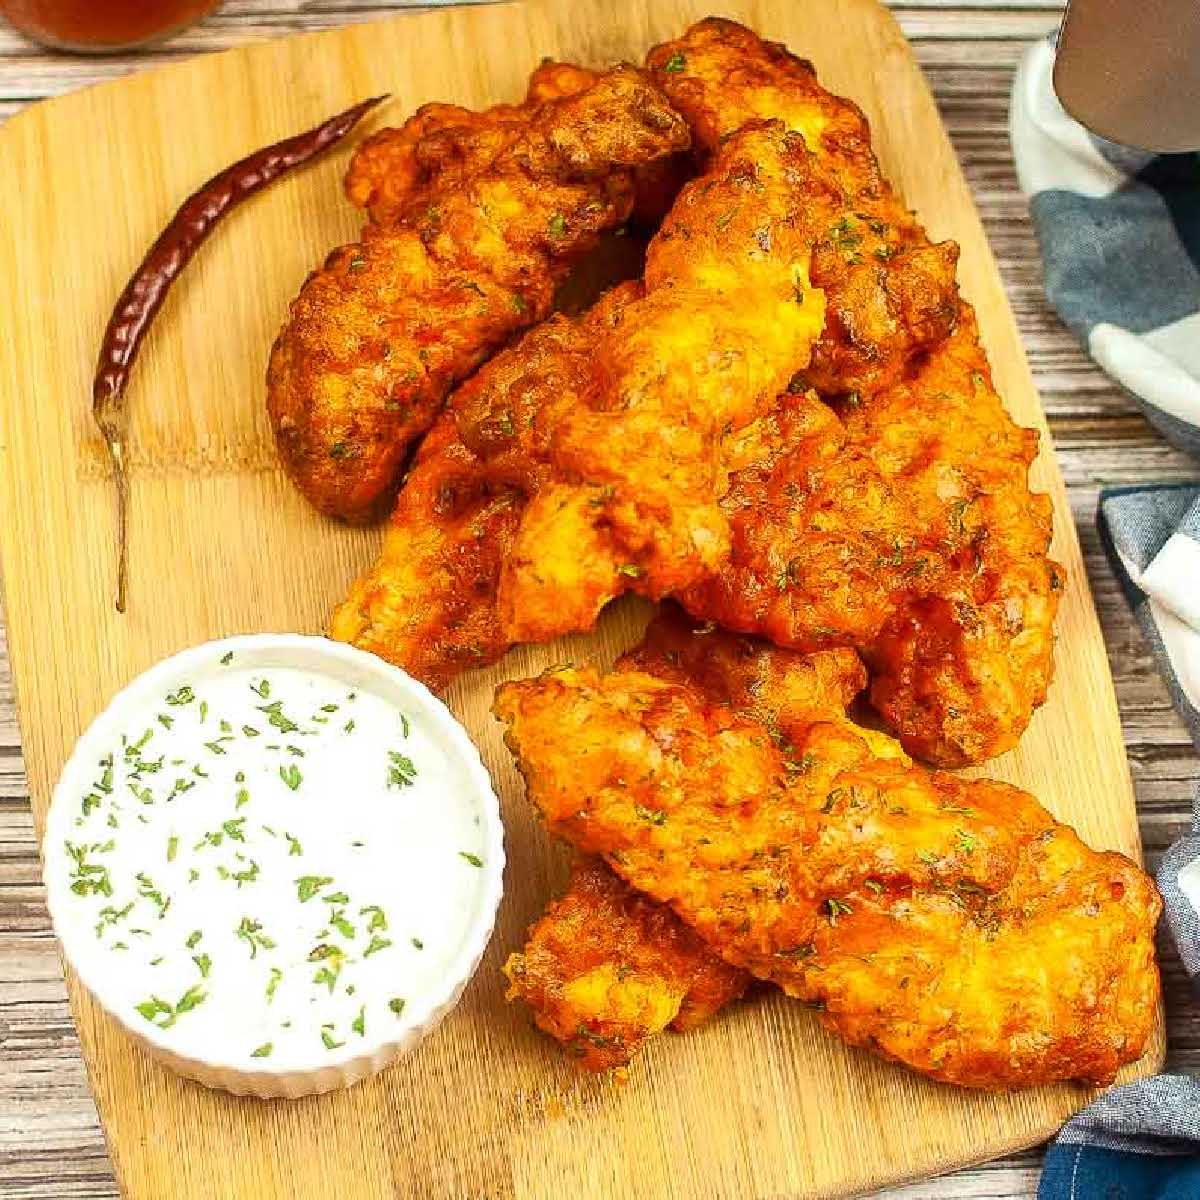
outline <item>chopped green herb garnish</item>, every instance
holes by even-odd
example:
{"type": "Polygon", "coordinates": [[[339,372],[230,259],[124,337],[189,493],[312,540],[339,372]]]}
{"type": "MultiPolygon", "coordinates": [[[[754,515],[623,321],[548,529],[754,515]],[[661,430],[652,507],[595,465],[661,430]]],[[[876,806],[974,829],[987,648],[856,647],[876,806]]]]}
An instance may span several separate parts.
{"type": "Polygon", "coordinates": [[[683,53],[677,51],[669,57],[664,65],[664,70],[669,73],[680,73],[686,68],[686,59],[683,53]]]}
{"type": "Polygon", "coordinates": [[[262,1058],[269,1057],[273,1051],[273,1043],[268,1042],[261,1045],[251,1052],[251,1058],[262,1058]]]}
{"type": "Polygon", "coordinates": [[[233,661],[234,651],[230,651],[221,657],[220,661],[221,665],[228,665],[233,661]]]}
{"type": "Polygon", "coordinates": [[[235,932],[238,938],[245,941],[249,945],[251,959],[256,958],[259,948],[269,950],[275,948],[276,943],[268,936],[262,933],[262,924],[247,917],[243,917],[235,932]]]}
{"type": "Polygon", "coordinates": [[[179,838],[174,835],[168,838],[166,856],[168,862],[172,862],[176,857],[178,849],[179,838]]]}
{"type": "Polygon", "coordinates": [[[354,926],[344,915],[344,910],[336,909],[331,912],[329,919],[330,925],[334,928],[344,937],[348,939],[352,939],[357,935],[354,926]]]}
{"type": "Polygon", "coordinates": [[[393,944],[391,940],[375,935],[371,939],[364,953],[363,958],[368,957],[378,951],[385,949],[393,944]]]}
{"type": "Polygon", "coordinates": [[[397,1016],[401,1015],[407,1002],[401,998],[392,998],[388,1004],[390,1011],[397,1016]]]}
{"type": "Polygon", "coordinates": [[[296,731],[300,727],[282,712],[282,702],[278,700],[264,706],[257,706],[258,710],[267,714],[269,722],[273,727],[285,734],[296,731]]]}
{"type": "Polygon", "coordinates": [[[652,809],[636,803],[634,807],[637,816],[642,820],[656,826],[662,826],[666,822],[668,814],[664,811],[657,809],[652,809]]]}
{"type": "Polygon", "coordinates": [[[334,1026],[331,1024],[322,1026],[321,1031],[321,1038],[323,1043],[326,1048],[332,1050],[342,1047],[346,1043],[335,1040],[333,1032],[334,1026]]]}
{"type": "Polygon", "coordinates": [[[165,699],[167,704],[173,706],[183,706],[192,703],[196,697],[193,688],[189,685],[183,685],[176,692],[168,694],[165,699]]]}
{"type": "Polygon", "coordinates": [[[211,961],[210,956],[206,953],[202,952],[201,954],[193,956],[193,961],[197,966],[203,978],[207,978],[210,972],[211,966],[211,961]]]}
{"type": "Polygon", "coordinates": [[[351,1023],[351,1030],[361,1036],[365,1036],[365,1005],[360,1007],[359,1012],[351,1023]]]}
{"type": "Polygon", "coordinates": [[[563,214],[555,212],[551,215],[547,223],[547,228],[549,235],[559,240],[567,234],[567,223],[563,214]]]}
{"type": "Polygon", "coordinates": [[[279,766],[279,776],[288,788],[293,791],[297,790],[301,784],[303,779],[302,774],[299,769],[295,764],[288,764],[279,766]]]}
{"type": "Polygon", "coordinates": [[[303,854],[303,849],[299,840],[292,835],[285,832],[285,837],[289,845],[288,856],[299,856],[303,854]]]}
{"type": "Polygon", "coordinates": [[[265,993],[268,1004],[272,1001],[283,974],[281,969],[277,967],[272,967],[270,971],[270,976],[267,983],[265,993]]]}
{"type": "Polygon", "coordinates": [[[100,909],[98,922],[95,927],[95,933],[97,937],[101,936],[105,928],[115,925],[119,921],[127,917],[135,904],[131,900],[123,909],[117,909],[111,905],[107,905],[100,909]]]}
{"type": "Polygon", "coordinates": [[[202,938],[202,931],[197,929],[191,933],[185,942],[185,946],[189,949],[194,949],[202,938]]]}
{"type": "Polygon", "coordinates": [[[379,931],[386,931],[388,927],[386,916],[383,909],[376,905],[371,905],[360,908],[359,913],[364,916],[368,916],[367,932],[372,933],[379,931]]]}
{"type": "Polygon", "coordinates": [[[174,1025],[178,1017],[195,1008],[206,999],[206,993],[200,985],[192,985],[174,1005],[154,995],[134,1007],[139,1014],[160,1029],[164,1030],[174,1025]]]}
{"type": "MultiPolygon", "coordinates": [[[[477,855],[472,853],[460,851],[458,855],[471,865],[481,869],[484,865],[484,860],[477,855]]],[[[661,814],[664,818],[666,814],[661,814]]]]}
{"type": "Polygon", "coordinates": [[[161,892],[154,884],[151,878],[143,872],[139,872],[135,877],[139,884],[139,896],[151,902],[158,910],[159,920],[164,917],[170,906],[171,902],[170,898],[164,898],[161,892]]]}
{"type": "Polygon", "coordinates": [[[395,751],[388,751],[389,762],[388,773],[388,787],[399,787],[410,786],[414,784],[417,774],[415,765],[410,758],[395,751]]]}
{"type": "Polygon", "coordinates": [[[315,896],[319,890],[333,881],[331,877],[325,876],[307,875],[297,878],[295,881],[300,902],[306,902],[315,896]]]}

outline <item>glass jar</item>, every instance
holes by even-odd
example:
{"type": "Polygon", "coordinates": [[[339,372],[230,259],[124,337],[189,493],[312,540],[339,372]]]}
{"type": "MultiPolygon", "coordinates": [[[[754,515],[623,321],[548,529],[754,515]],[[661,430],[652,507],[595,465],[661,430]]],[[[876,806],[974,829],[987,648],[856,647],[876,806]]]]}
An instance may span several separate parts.
{"type": "Polygon", "coordinates": [[[126,49],[167,37],[198,20],[219,6],[221,0],[0,0],[0,12],[18,29],[30,37],[50,47],[82,52],[101,53],[126,49]]]}

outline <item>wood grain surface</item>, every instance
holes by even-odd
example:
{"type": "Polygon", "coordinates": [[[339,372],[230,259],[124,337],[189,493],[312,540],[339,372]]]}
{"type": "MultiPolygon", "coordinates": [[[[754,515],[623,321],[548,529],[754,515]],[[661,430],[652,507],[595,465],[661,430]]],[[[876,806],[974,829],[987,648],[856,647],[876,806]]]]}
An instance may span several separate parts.
{"type": "MultiPolygon", "coordinates": [[[[1190,748],[1109,574],[1096,552],[1092,518],[1096,487],[1103,482],[1195,477],[1196,466],[1165,448],[1132,411],[1120,393],[1090,365],[1046,309],[1024,203],[1015,189],[1005,132],[1008,82],[1023,43],[1054,25],[1055,6],[985,4],[950,6],[933,3],[895,7],[930,77],[988,227],[1052,423],[1059,456],[1088,557],[1089,572],[1104,621],[1141,808],[1142,828],[1151,857],[1186,825],[1187,802],[1196,767],[1190,748]]],[[[0,680],[0,954],[0,1195],[15,1197],[110,1196],[114,1190],[79,1065],[78,1050],[63,998],[62,982],[36,884],[36,857],[7,679],[0,680]]],[[[9,112],[33,97],[73,87],[146,63],[149,58],[168,59],[241,40],[379,14],[380,5],[245,3],[227,6],[219,16],[148,57],[84,61],[47,55],[9,37],[0,41],[0,112],[9,112]]],[[[196,354],[165,373],[146,372],[140,384],[148,391],[183,396],[187,402],[164,423],[148,425],[146,447],[170,450],[168,468],[204,469],[234,451],[239,464],[249,468],[273,505],[295,514],[295,500],[272,483],[249,397],[237,401],[239,431],[243,413],[250,417],[248,438],[240,439],[204,423],[203,401],[192,402],[186,370],[194,361],[219,372],[228,369],[202,356],[204,315],[195,311],[190,327],[186,307],[175,315],[181,344],[196,354]]],[[[118,668],[75,635],[96,615],[49,596],[47,603],[58,617],[54,628],[68,672],[45,692],[68,728],[85,718],[76,671],[99,704],[106,674],[118,668]]],[[[86,279],[80,281],[81,256],[65,221],[47,255],[46,277],[61,277],[72,290],[113,284],[149,231],[124,227],[86,279]],[[99,279],[100,272],[113,272],[114,280],[99,279]]],[[[935,1182],[924,1182],[896,1195],[1018,1196],[1032,1194],[1037,1159],[1030,1155],[935,1182]]],[[[1197,1022],[1188,1010],[1186,987],[1177,963],[1168,954],[1165,966],[1174,1063],[1195,1065],[1197,1022]]],[[[175,1120],[178,1085],[164,1084],[120,1046],[111,1079],[99,1079],[102,1095],[119,1081],[145,1083],[158,1120],[175,1120]]],[[[346,212],[330,208],[316,225],[296,230],[301,243],[287,261],[272,255],[271,270],[282,276],[302,270],[326,242],[349,230],[346,212]]],[[[673,1039],[647,1070],[661,1085],[702,1078],[708,1046],[685,1047],[689,1039],[673,1039]]],[[[531,876],[528,911],[510,914],[500,936],[509,940],[545,890],[552,867],[531,857],[538,840],[527,823],[512,827],[510,840],[528,849],[516,865],[531,876]]],[[[51,507],[66,512],[65,491],[83,486],[91,510],[91,493],[101,486],[88,453],[80,452],[58,473],[45,464],[39,482],[60,492],[51,507]]],[[[390,1152],[400,1132],[352,1102],[344,1114],[354,1126],[341,1132],[354,1156],[375,1142],[390,1152]]],[[[342,1194],[380,1196],[405,1193],[405,1181],[366,1173],[342,1194]]],[[[48,520],[40,507],[6,501],[4,523],[15,527],[22,519],[38,530],[48,520]]],[[[321,604],[339,589],[345,561],[305,599],[317,624],[321,604]]],[[[105,588],[108,556],[99,550],[78,572],[89,587],[105,588]]],[[[188,512],[215,513],[213,502],[221,484],[206,474],[188,512]]],[[[191,136],[180,139],[187,166],[197,178],[195,161],[222,148],[191,136]]],[[[306,77],[293,111],[318,115],[319,87],[306,77]]],[[[247,549],[247,532],[234,526],[221,539],[232,562],[247,549]]],[[[529,1120],[542,1100],[530,1089],[514,1099],[517,1122],[529,1120]]],[[[422,69],[399,50],[389,71],[406,71],[410,88],[418,88],[422,69]]],[[[517,1031],[541,1070],[555,1072],[552,1057],[533,1038],[517,1031]]],[[[470,1033],[489,1055],[499,1049],[492,1030],[471,1020],[470,1033]]],[[[227,251],[233,263],[255,261],[254,239],[245,237],[227,251]]],[[[286,572],[289,547],[265,547],[273,576],[286,572]]],[[[232,615],[213,597],[200,619],[219,625],[232,615]]],[[[224,331],[235,333],[252,288],[247,280],[245,299],[235,301],[224,331]]],[[[199,1195],[179,1163],[183,1192],[141,1191],[141,1195],[199,1195]]],[[[259,624],[279,622],[278,600],[267,597],[259,624]]],[[[460,1129],[428,1145],[433,1159],[465,1132],[460,1129]]],[[[334,198],[331,172],[304,185],[334,198]]],[[[910,195],[914,188],[893,148],[886,154],[910,195]]],[[[146,455],[146,475],[171,476],[162,459],[146,455]]],[[[670,1135],[656,1106],[645,1114],[657,1136],[670,1135]]],[[[989,1114],[979,1122],[975,1136],[984,1140],[996,1127],[989,1114]]],[[[871,106],[871,99],[827,69],[824,73],[871,106]]],[[[304,1134],[316,1134],[315,1116],[297,1118],[304,1134]]],[[[79,329],[81,361],[90,360],[92,349],[79,329]]],[[[935,232],[964,236],[955,225],[934,223],[935,232]]],[[[713,1091],[725,1085],[724,1063],[720,1073],[708,1076],[713,1091]]],[[[790,34],[795,44],[822,58],[801,34],[790,34]]],[[[269,284],[285,293],[295,284],[289,276],[269,284]]],[[[577,1090],[567,1097],[587,1108],[595,1104],[577,1090]]],[[[472,71],[471,87],[484,85],[486,70],[472,71]]],[[[209,281],[216,281],[228,266],[210,264],[209,281]]],[[[54,328],[55,312],[38,313],[46,329],[54,328]]],[[[83,1020],[85,1037],[98,1036],[92,1021],[83,1020]]],[[[149,644],[138,650],[147,660],[159,651],[149,644]]],[[[75,421],[68,433],[82,439],[83,424],[75,421]]],[[[37,163],[29,178],[39,178],[49,164],[37,163]]],[[[538,1141],[534,1158],[555,1148],[538,1141]]],[[[274,103],[262,103],[262,112],[275,115],[274,103]]],[[[248,1185],[242,1194],[271,1194],[248,1185]]],[[[34,764],[47,747],[32,747],[34,764]]],[[[59,357],[75,359],[73,343],[59,357]]],[[[978,299],[974,280],[968,279],[968,291],[978,299]]],[[[168,110],[161,119],[169,126],[175,114],[168,110]]],[[[281,100],[279,120],[291,111],[281,100]]],[[[915,196],[926,216],[931,206],[915,196]]]]}

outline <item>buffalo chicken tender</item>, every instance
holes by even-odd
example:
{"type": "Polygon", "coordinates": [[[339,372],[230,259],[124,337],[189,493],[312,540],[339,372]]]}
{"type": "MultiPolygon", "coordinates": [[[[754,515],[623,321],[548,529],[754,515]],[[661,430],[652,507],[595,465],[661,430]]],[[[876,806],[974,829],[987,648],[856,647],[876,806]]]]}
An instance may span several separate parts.
{"type": "Polygon", "coordinates": [[[933,243],[882,175],[871,145],[869,124],[857,105],[820,87],[812,65],[733,21],[711,18],[691,27],[682,37],[652,49],[646,63],[675,108],[687,119],[698,152],[713,155],[728,136],[752,120],[777,120],[801,135],[816,158],[819,170],[832,179],[846,198],[845,207],[822,228],[811,261],[811,282],[826,292],[826,327],[802,376],[823,395],[870,394],[900,379],[912,355],[943,340],[954,326],[959,310],[955,270],[959,248],[952,242],[933,243]]]}
{"type": "MultiPolygon", "coordinates": [[[[750,976],[727,964],[667,908],[635,892],[594,859],[577,866],[565,891],[531,929],[527,945],[506,963],[510,999],[520,998],[533,1010],[536,1026],[563,1043],[585,1069],[602,1070],[625,1065],[648,1038],[666,1028],[681,1032],[695,1028],[745,991],[750,976]]],[[[710,629],[696,631],[673,614],[653,620],[642,643],[620,662],[688,685],[713,704],[729,705],[764,722],[785,745],[792,727],[821,719],[839,719],[866,680],[856,655],[843,649],[802,656],[710,629]]]]}
{"type": "Polygon", "coordinates": [[[833,411],[810,394],[788,395],[769,419],[759,423],[743,450],[746,466],[735,474],[723,505],[733,531],[733,551],[717,573],[680,596],[687,609],[699,617],[800,650],[842,644],[858,648],[872,672],[871,699],[910,753],[938,765],[955,766],[984,760],[1013,747],[1046,695],[1053,667],[1053,625],[1065,572],[1047,556],[1052,532],[1050,498],[1030,491],[1027,475],[1037,449],[1037,434],[1013,423],[994,389],[972,311],[966,306],[957,331],[920,364],[908,380],[833,411]]]}
{"type": "MultiPolygon", "coordinates": [[[[445,412],[422,444],[392,515],[378,560],[362,574],[332,617],[330,633],[397,664],[438,690],[465,669],[497,660],[511,645],[499,617],[497,594],[528,501],[549,475],[548,446],[560,415],[592,381],[594,346],[621,326],[628,306],[641,295],[640,284],[630,283],[613,290],[585,315],[575,319],[556,314],[485,364],[451,399],[445,412]]],[[[568,598],[590,609],[608,592],[612,580],[602,566],[585,587],[578,572],[588,564],[585,545],[564,548],[575,561],[576,589],[568,598]]]]}
{"type": "Polygon", "coordinates": [[[603,232],[626,221],[634,204],[633,168],[669,156],[690,144],[686,126],[646,77],[631,68],[616,68],[580,93],[507,114],[480,131],[461,162],[452,154],[428,179],[429,162],[442,162],[427,144],[444,146],[444,113],[421,116],[399,154],[412,160],[412,173],[400,176],[394,194],[376,196],[368,182],[364,202],[390,223],[369,225],[360,243],[339,249],[305,283],[273,348],[268,371],[268,408],[283,462],[302,492],[323,512],[353,520],[369,519],[395,492],[411,443],[431,426],[449,391],[514,334],[548,315],[556,287],[603,232]]]}
{"type": "Polygon", "coordinates": [[[586,1070],[600,1071],[625,1065],[647,1039],[668,1027],[679,1032],[694,1028],[744,992],[750,981],[748,974],[727,964],[665,907],[637,894],[597,861],[578,863],[564,895],[552,903],[532,929],[523,952],[511,955],[503,969],[510,982],[509,999],[520,998],[533,1009],[536,1026],[561,1042],[586,1070]]]}
{"type": "Polygon", "coordinates": [[[944,1082],[997,1090],[1071,1080],[1102,1085],[1141,1054],[1153,1026],[1159,989],[1152,936],[1162,904],[1148,877],[1121,854],[1093,852],[1027,794],[1002,783],[966,780],[917,767],[883,738],[839,719],[793,724],[783,745],[774,730],[688,687],[633,668],[610,673],[565,669],[498,689],[496,707],[534,803],[552,832],[603,861],[635,890],[668,906],[726,961],[818,1008],[825,1026],[842,1038],[944,1082]]]}
{"type": "Polygon", "coordinates": [[[592,384],[560,418],[548,449],[553,478],[529,502],[500,586],[501,621],[512,641],[539,640],[590,626],[603,603],[628,587],[657,598],[701,577],[723,560],[730,535],[718,503],[729,483],[722,450],[728,438],[762,415],[808,358],[823,325],[823,295],[808,282],[814,231],[839,209],[840,197],[817,176],[802,139],[774,123],[755,123],[729,137],[705,174],[686,185],[648,250],[643,297],[629,306],[621,329],[595,347],[592,384]],[[589,606],[580,600],[598,577],[608,584],[589,606]]]}

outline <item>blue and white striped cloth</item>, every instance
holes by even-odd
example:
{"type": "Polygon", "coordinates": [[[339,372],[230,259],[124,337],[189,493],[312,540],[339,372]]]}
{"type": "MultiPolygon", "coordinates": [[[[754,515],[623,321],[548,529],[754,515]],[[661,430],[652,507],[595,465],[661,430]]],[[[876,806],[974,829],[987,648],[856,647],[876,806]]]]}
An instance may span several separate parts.
{"type": "MultiPolygon", "coordinates": [[[[1018,176],[1029,200],[1044,263],[1046,296],[1098,363],[1124,387],[1161,434],[1180,448],[1200,456],[1200,154],[1155,155],[1115,145],[1089,133],[1063,110],[1051,86],[1054,47],[1044,42],[1029,50],[1016,76],[1011,113],[1011,135],[1018,176]]],[[[1067,1124],[1047,1153],[1039,1200],[1196,1200],[1200,1195],[1200,1081],[1165,1075],[1111,1091],[1067,1124]]],[[[1148,484],[1102,491],[1097,519],[1101,538],[1184,720],[1200,751],[1200,465],[1196,484],[1148,484]]],[[[1170,849],[1157,872],[1169,924],[1186,971],[1200,980],[1200,793],[1190,832],[1170,849]]]]}

